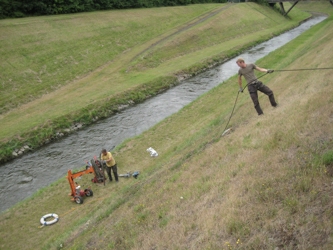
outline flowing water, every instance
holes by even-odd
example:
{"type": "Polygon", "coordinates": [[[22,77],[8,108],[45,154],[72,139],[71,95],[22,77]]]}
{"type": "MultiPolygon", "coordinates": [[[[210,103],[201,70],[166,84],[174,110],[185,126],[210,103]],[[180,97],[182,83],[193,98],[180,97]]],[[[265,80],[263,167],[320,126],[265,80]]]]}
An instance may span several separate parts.
{"type": "MultiPolygon", "coordinates": [[[[135,136],[140,134],[165,118],[178,111],[183,107],[214,87],[236,74],[238,70],[235,59],[231,59],[223,64],[190,79],[185,80],[179,85],[142,103],[124,110],[111,117],[79,131],[57,142],[52,143],[32,153],[26,154],[19,158],[0,166],[0,175],[1,179],[0,186],[1,190],[0,195],[0,211],[6,210],[18,202],[30,196],[39,189],[46,186],[62,177],[66,176],[68,169],[77,169],[85,165],[85,161],[92,159],[94,155],[99,155],[102,148],[111,149],[128,138],[135,136]]],[[[249,62],[254,62],[287,43],[314,25],[324,20],[327,17],[319,16],[311,19],[305,22],[298,27],[248,50],[238,57],[242,57],[249,62]]],[[[142,153],[147,155],[146,148],[142,148],[142,153]]],[[[235,85],[235,91],[239,87],[235,85]]]]}

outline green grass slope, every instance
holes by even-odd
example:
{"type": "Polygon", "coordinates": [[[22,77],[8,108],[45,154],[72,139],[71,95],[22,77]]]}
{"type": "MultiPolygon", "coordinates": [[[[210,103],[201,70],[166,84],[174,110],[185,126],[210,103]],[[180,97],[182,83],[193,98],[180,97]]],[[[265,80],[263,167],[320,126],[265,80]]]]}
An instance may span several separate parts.
{"type": "Polygon", "coordinates": [[[57,132],[62,132],[76,122],[89,124],[96,120],[113,114],[120,105],[139,102],[177,83],[177,79],[181,79],[222,61],[246,48],[294,26],[310,15],[295,9],[287,19],[270,8],[251,3],[242,4],[215,4],[193,5],[182,7],[113,11],[7,20],[0,20],[0,37],[1,73],[0,128],[1,158],[8,157],[14,149],[26,144],[34,148],[53,138],[57,132]]]}
{"type": "MultiPolygon", "coordinates": [[[[69,187],[67,180],[63,178],[38,192],[34,196],[0,214],[0,249],[332,249],[333,207],[332,196],[333,150],[332,105],[333,101],[332,70],[276,72],[261,78],[275,93],[279,106],[275,109],[269,106],[267,96],[259,95],[265,115],[258,118],[247,93],[240,94],[231,124],[233,131],[225,137],[221,136],[231,111],[238,89],[235,77],[213,89],[177,113],[169,117],[141,135],[125,142],[114,151],[120,173],[132,170],[140,170],[141,174],[138,179],[120,179],[119,183],[109,183],[105,186],[91,183],[91,176],[83,176],[79,182],[82,187],[91,186],[95,195],[86,199],[82,205],[73,204],[68,197],[69,187]],[[52,226],[40,227],[39,220],[46,213],[57,213],[61,219],[52,226]],[[150,146],[154,147],[160,155],[152,159],[145,149],[150,146]]],[[[257,63],[261,66],[276,69],[333,68],[331,56],[333,36],[333,8],[326,2],[298,7],[328,12],[330,17],[280,49],[270,54],[257,63]]]]}

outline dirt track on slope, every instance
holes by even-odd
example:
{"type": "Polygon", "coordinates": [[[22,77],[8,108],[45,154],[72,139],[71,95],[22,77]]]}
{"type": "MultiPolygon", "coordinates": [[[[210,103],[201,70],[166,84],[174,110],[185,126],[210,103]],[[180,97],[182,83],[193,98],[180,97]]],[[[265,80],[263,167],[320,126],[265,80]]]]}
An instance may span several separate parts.
{"type": "Polygon", "coordinates": [[[178,35],[183,32],[188,30],[193,27],[205,21],[214,16],[231,7],[233,5],[229,4],[226,6],[224,6],[216,10],[205,14],[200,17],[199,18],[199,19],[193,22],[192,21],[177,30],[171,34],[167,36],[162,38],[156,42],[152,44],[147,48],[143,50],[132,58],[131,61],[135,59],[144,53],[158,45],[176,35],[178,35]]]}

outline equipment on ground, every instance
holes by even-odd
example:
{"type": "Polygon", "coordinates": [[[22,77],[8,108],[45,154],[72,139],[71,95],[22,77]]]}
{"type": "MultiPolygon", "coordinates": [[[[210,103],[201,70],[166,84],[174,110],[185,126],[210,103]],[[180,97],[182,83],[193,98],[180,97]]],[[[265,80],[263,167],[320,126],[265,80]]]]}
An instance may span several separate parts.
{"type": "Polygon", "coordinates": [[[59,220],[59,216],[58,215],[54,213],[50,213],[50,214],[45,215],[40,219],[40,223],[44,226],[47,225],[51,225],[55,223],[59,220]],[[46,220],[51,217],[52,217],[53,217],[53,220],[46,220]]]}
{"type": "Polygon", "coordinates": [[[90,160],[92,161],[87,161],[86,169],[84,170],[73,173],[70,169],[68,172],[67,178],[69,182],[71,188],[71,192],[69,195],[73,197],[72,200],[76,202],[78,204],[82,204],[83,202],[83,197],[85,196],[89,197],[93,196],[93,192],[90,187],[83,190],[81,188],[78,183],[75,182],[74,179],[80,177],[85,174],[92,173],[94,174],[94,178],[90,180],[95,183],[101,183],[103,182],[105,186],[105,184],[106,176],[105,178],[104,165],[100,160],[99,161],[95,155],[94,158],[90,160]]]}
{"type": "Polygon", "coordinates": [[[136,180],[137,178],[140,173],[139,171],[134,171],[133,174],[130,170],[130,172],[128,172],[125,174],[120,174],[117,176],[122,177],[128,177],[126,178],[133,176],[136,180]]]}
{"type": "Polygon", "coordinates": [[[89,162],[87,160],[87,164],[86,168],[90,167],[92,166],[94,170],[95,176],[92,180],[92,182],[96,183],[100,183],[103,182],[105,186],[105,179],[106,181],[105,172],[105,164],[103,164],[100,160],[99,161],[95,155],[93,159],[89,162]]]}
{"type": "Polygon", "coordinates": [[[82,190],[80,186],[75,182],[74,183],[74,179],[79,177],[85,174],[91,173],[95,173],[94,170],[95,169],[91,166],[84,170],[74,173],[73,174],[71,170],[68,170],[68,173],[67,178],[69,182],[71,189],[71,193],[68,195],[70,195],[74,198],[71,199],[76,202],[78,204],[82,204],[83,202],[83,197],[85,196],[89,197],[93,196],[93,191],[89,188],[82,190]]]}
{"type": "Polygon", "coordinates": [[[230,128],[226,130],[222,133],[222,136],[226,136],[224,135],[229,134],[232,130],[232,128],[230,128]]]}

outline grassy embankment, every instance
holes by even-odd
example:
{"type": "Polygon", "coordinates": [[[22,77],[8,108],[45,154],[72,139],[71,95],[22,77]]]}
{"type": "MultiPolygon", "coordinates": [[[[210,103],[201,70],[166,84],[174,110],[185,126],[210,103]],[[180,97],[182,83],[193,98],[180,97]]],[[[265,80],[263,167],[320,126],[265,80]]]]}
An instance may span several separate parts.
{"type": "Polygon", "coordinates": [[[302,12],[292,11],[290,21],[270,9],[253,4],[242,5],[222,4],[207,4],[180,7],[134,10],[125,10],[19,19],[1,20],[0,25],[1,84],[0,117],[0,162],[12,157],[12,151],[26,144],[33,148],[37,148],[45,142],[56,138],[57,132],[63,132],[75,123],[91,124],[94,120],[110,116],[117,111],[119,106],[140,102],[152,95],[178,83],[177,77],[194,74],[209,66],[236,54],[243,49],[292,27],[308,16],[302,12]]]}
{"type": "MultiPolygon", "coordinates": [[[[332,249],[332,188],[333,133],[331,124],[333,117],[332,71],[314,71],[275,73],[262,78],[275,92],[279,105],[277,109],[270,108],[266,97],[261,95],[260,99],[265,113],[264,117],[257,117],[247,93],[240,96],[232,121],[233,133],[221,138],[225,123],[229,116],[237,90],[235,77],[222,84],[143,134],[124,143],[114,153],[119,165],[120,172],[139,169],[142,173],[138,179],[121,179],[119,184],[109,183],[105,186],[92,184],[87,176],[80,181],[81,186],[93,185],[94,197],[85,199],[84,205],[72,204],[66,196],[69,186],[64,178],[41,190],[31,198],[0,215],[1,234],[0,249],[7,249],[305,249],[332,249]],[[51,212],[60,214],[60,221],[53,226],[38,228],[40,216],[51,212]],[[146,151],[147,145],[155,147],[160,155],[156,158],[150,158],[146,151]]],[[[333,10],[327,1],[302,7],[330,12],[329,19],[311,29],[287,45],[259,61],[259,65],[276,69],[287,69],[333,67],[331,56],[333,35],[332,15],[333,10]]]]}

